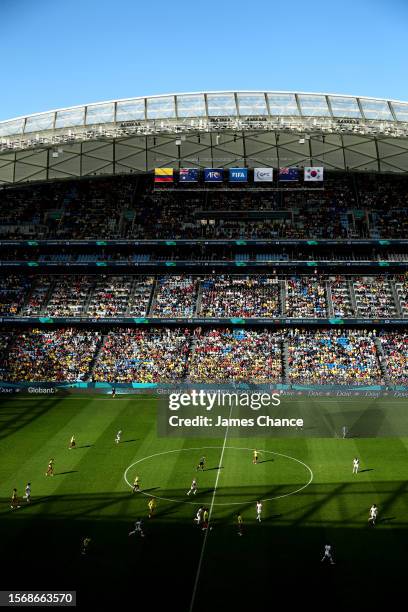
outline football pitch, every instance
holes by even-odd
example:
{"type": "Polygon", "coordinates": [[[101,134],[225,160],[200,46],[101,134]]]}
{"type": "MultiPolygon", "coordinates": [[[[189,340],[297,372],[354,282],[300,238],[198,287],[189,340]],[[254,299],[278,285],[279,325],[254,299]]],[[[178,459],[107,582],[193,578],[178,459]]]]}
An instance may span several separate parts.
{"type": "MultiPolygon", "coordinates": [[[[157,611],[165,606],[180,612],[212,610],[245,610],[282,604],[322,603],[352,606],[374,604],[405,593],[406,560],[408,549],[408,439],[397,434],[406,430],[406,399],[376,400],[377,436],[313,436],[302,430],[289,437],[233,437],[227,429],[220,439],[158,437],[156,398],[147,396],[71,396],[61,397],[17,397],[2,399],[0,413],[0,532],[3,590],[76,590],[79,608],[101,603],[114,605],[129,599],[157,611]],[[202,530],[193,520],[200,505],[210,510],[209,530],[202,530]],[[320,562],[327,542],[333,546],[335,566],[320,562]],[[376,527],[368,526],[368,514],[372,503],[380,508],[376,527]],[[145,536],[129,535],[137,518],[142,518],[145,536]],[[20,508],[10,509],[12,488],[17,487],[20,508]],[[81,555],[81,539],[87,535],[92,539],[87,555],[81,555]],[[23,498],[26,482],[31,482],[32,500],[28,505],[23,498]],[[44,476],[50,459],[55,459],[55,476],[44,476]],[[186,495],[193,478],[197,479],[197,495],[186,495]],[[256,500],[263,501],[261,522],[256,520],[256,500]],[[154,497],[156,505],[152,518],[148,519],[148,501],[154,497]],[[352,475],[353,457],[360,458],[360,473],[352,475]],[[131,492],[135,476],[139,477],[141,492],[131,492]],[[238,535],[237,517],[240,512],[243,520],[242,536],[238,535]],[[201,456],[206,458],[204,471],[195,470],[201,456]],[[75,435],[77,448],[68,450],[71,435],[75,435]],[[259,450],[259,464],[252,463],[254,448],[259,450]],[[115,434],[122,430],[121,443],[115,444],[115,434]],[[388,413],[393,415],[392,428],[386,425],[388,413]]],[[[328,403],[333,414],[342,416],[372,405],[373,400],[362,398],[301,398],[294,399],[304,413],[318,412],[328,403]]]]}

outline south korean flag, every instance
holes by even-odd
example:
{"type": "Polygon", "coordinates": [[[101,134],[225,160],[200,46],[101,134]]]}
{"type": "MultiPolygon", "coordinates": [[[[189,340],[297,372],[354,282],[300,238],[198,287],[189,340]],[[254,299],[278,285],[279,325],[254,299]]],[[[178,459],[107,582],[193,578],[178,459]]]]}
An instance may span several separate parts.
{"type": "Polygon", "coordinates": [[[323,167],[305,167],[304,170],[304,181],[307,182],[312,182],[323,181],[323,177],[324,169],[323,167]]]}

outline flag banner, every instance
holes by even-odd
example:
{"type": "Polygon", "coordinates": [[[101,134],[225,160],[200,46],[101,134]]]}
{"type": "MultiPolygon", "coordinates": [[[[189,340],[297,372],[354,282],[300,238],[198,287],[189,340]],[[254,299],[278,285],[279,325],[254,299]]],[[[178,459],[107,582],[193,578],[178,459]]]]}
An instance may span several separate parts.
{"type": "Polygon", "coordinates": [[[323,181],[323,177],[324,169],[323,167],[305,167],[304,170],[304,181],[312,182],[313,181],[323,181]]]}
{"type": "Polygon", "coordinates": [[[173,181],[173,168],[155,168],[155,175],[154,182],[157,183],[172,183],[173,181]]]}
{"type": "Polygon", "coordinates": [[[182,182],[198,182],[199,176],[199,170],[196,168],[182,168],[179,172],[179,181],[182,182]]]}
{"type": "Polygon", "coordinates": [[[254,168],[254,182],[273,182],[273,168],[254,168]]]}
{"type": "Polygon", "coordinates": [[[229,182],[247,182],[248,178],[248,169],[246,168],[230,168],[229,171],[229,182]]]}
{"type": "Polygon", "coordinates": [[[279,168],[279,181],[284,182],[298,181],[299,179],[299,169],[294,167],[282,167],[284,168],[279,168]]]}
{"type": "Polygon", "coordinates": [[[204,169],[204,181],[207,182],[222,182],[223,180],[223,169],[219,169],[208,168],[204,169]]]}

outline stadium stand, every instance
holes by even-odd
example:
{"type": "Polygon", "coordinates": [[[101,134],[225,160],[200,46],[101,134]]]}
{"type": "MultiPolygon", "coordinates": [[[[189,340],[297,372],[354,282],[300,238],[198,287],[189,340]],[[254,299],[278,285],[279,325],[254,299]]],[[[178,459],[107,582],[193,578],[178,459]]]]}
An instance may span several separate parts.
{"type": "Polygon", "coordinates": [[[324,329],[319,331],[297,330],[288,333],[288,350],[289,378],[291,382],[315,383],[358,384],[364,384],[382,381],[382,374],[374,340],[374,333],[366,330],[336,330],[324,329]]]}
{"type": "Polygon", "coordinates": [[[388,318],[398,316],[407,317],[408,280],[406,275],[369,276],[321,275],[278,276],[265,274],[227,275],[130,275],[107,274],[30,276],[12,274],[0,276],[0,298],[1,316],[11,317],[16,315],[31,316],[41,315],[56,316],[110,317],[115,316],[188,317],[236,317],[273,318],[283,316],[291,318],[321,318],[332,315],[338,317],[388,318]]]}
{"type": "Polygon", "coordinates": [[[196,336],[196,343],[190,359],[188,374],[188,379],[193,382],[237,382],[241,381],[253,383],[272,382],[277,382],[281,380],[282,372],[281,349],[280,335],[266,330],[262,331],[233,329],[214,329],[202,331],[198,329],[196,336]]]}
{"type": "Polygon", "coordinates": [[[163,328],[152,328],[148,330],[132,329],[112,331],[108,334],[98,357],[91,379],[95,381],[120,382],[171,382],[184,380],[191,339],[191,335],[188,330],[163,328]]]}
{"type": "Polygon", "coordinates": [[[3,374],[5,380],[13,382],[24,381],[72,381],[85,380],[89,374],[90,366],[101,338],[99,332],[93,331],[82,331],[72,328],[67,328],[49,331],[38,329],[16,332],[13,336],[13,341],[5,358],[3,374]]]}
{"type": "Polygon", "coordinates": [[[211,193],[208,197],[199,192],[178,193],[153,190],[150,177],[118,177],[37,185],[3,189],[0,201],[0,238],[27,239],[37,238],[76,239],[160,238],[167,239],[188,238],[293,238],[299,239],[370,238],[405,238],[408,232],[408,178],[382,175],[356,176],[328,173],[324,190],[303,191],[294,189],[288,192],[239,195],[235,194],[211,193]],[[255,211],[259,216],[256,220],[248,215],[255,211]]]}
{"type": "Polygon", "coordinates": [[[284,329],[273,331],[267,329],[213,328],[125,328],[119,327],[108,331],[104,336],[101,331],[64,328],[47,331],[36,328],[0,332],[1,377],[6,381],[84,381],[125,383],[136,382],[223,382],[276,383],[285,380],[291,383],[316,384],[406,384],[408,380],[408,335],[404,332],[363,329],[284,329]],[[383,358],[385,370],[381,367],[383,358]]]}
{"type": "Polygon", "coordinates": [[[238,277],[221,275],[214,278],[208,278],[202,281],[201,303],[199,309],[200,316],[209,317],[276,317],[280,315],[280,288],[278,279],[271,277],[252,276],[238,277]]]}

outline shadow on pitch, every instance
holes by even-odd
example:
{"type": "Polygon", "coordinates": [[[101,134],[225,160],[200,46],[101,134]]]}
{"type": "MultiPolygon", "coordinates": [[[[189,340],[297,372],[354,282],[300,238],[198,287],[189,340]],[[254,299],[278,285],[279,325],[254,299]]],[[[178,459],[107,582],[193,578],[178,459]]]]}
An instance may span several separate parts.
{"type": "Polygon", "coordinates": [[[55,473],[55,476],[64,475],[78,472],[78,470],[72,470],[68,471],[55,473]]]}
{"type": "MultiPolygon", "coordinates": [[[[205,472],[216,470],[224,469],[224,466],[216,466],[218,467],[208,468],[202,471],[207,471],[205,472]]],[[[196,471],[200,471],[202,470],[198,470],[196,471]]]]}
{"type": "Polygon", "coordinates": [[[392,521],[398,517],[392,516],[390,517],[385,517],[379,520],[378,522],[381,523],[388,523],[392,521]]]}
{"type": "Polygon", "coordinates": [[[368,469],[360,470],[359,469],[359,473],[370,472],[375,470],[372,468],[366,468],[368,469]]]}

